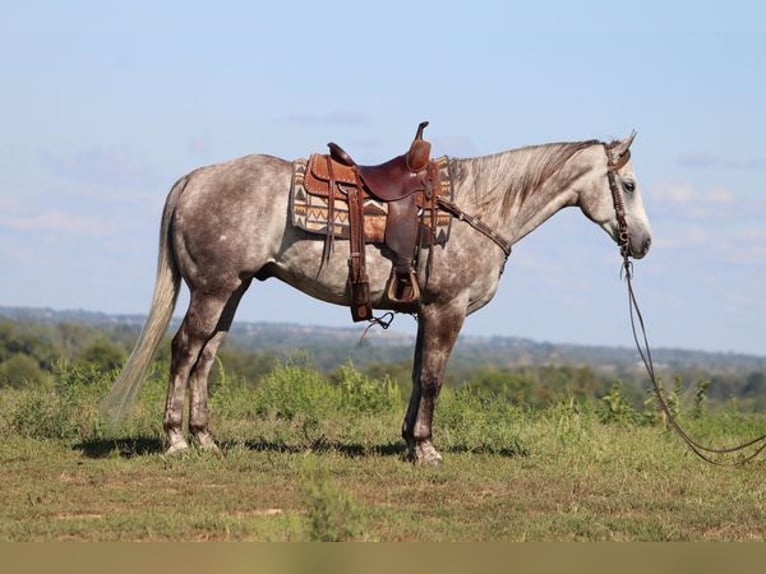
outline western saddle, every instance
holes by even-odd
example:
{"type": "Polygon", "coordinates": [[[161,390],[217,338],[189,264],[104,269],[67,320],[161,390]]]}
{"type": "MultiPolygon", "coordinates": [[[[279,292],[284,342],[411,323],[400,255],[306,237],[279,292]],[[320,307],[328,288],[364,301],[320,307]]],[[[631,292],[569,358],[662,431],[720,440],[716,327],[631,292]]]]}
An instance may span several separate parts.
{"type": "Polygon", "coordinates": [[[440,191],[439,168],[430,158],[431,143],[423,139],[423,131],[429,122],[420,123],[408,152],[379,165],[366,166],[357,164],[341,147],[332,142],[328,144],[330,154],[314,154],[310,158],[305,181],[307,191],[327,197],[329,223],[322,264],[328,261],[332,250],[334,235],[334,201],[339,200],[348,202],[350,249],[348,283],[351,299],[351,312],[354,321],[373,320],[365,261],[365,242],[381,242],[365,235],[364,216],[364,199],[369,196],[388,205],[388,211],[382,241],[394,263],[386,294],[395,310],[412,310],[420,296],[416,267],[422,229],[431,230],[429,238],[433,238],[436,216],[436,199],[440,191]],[[431,214],[429,223],[424,221],[426,210],[431,214]]]}

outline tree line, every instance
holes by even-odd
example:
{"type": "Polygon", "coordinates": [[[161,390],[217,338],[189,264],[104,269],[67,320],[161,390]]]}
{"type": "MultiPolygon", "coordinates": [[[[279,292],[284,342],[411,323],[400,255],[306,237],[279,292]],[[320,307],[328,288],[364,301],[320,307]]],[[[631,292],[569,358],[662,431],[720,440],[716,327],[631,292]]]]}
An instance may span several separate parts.
{"type": "MultiPolygon", "coordinates": [[[[56,324],[0,320],[0,388],[19,388],[31,386],[52,386],[56,384],[56,372],[63,365],[87,365],[103,372],[114,371],[115,376],[125,361],[138,335],[139,326],[119,323],[96,326],[64,321],[56,324]]],[[[620,385],[622,398],[639,407],[647,399],[649,387],[641,373],[634,370],[607,372],[586,365],[520,365],[494,364],[488,360],[467,360],[458,358],[452,360],[445,385],[481,389],[506,398],[509,402],[538,407],[557,403],[569,397],[582,398],[609,397],[616,383],[620,385]]],[[[409,393],[412,360],[377,360],[373,352],[362,365],[355,363],[360,351],[344,354],[342,346],[334,355],[323,347],[319,366],[312,358],[312,348],[272,348],[263,352],[248,350],[237,344],[236,338],[223,345],[219,353],[220,368],[213,370],[210,383],[214,386],[223,368],[227,376],[235,376],[255,385],[282,359],[303,354],[303,361],[332,378],[339,378],[344,365],[351,361],[366,375],[375,379],[387,377],[409,393]]],[[[688,368],[663,375],[668,385],[678,379],[690,394],[704,381],[710,400],[718,403],[735,400],[746,410],[766,410],[766,372],[759,370],[746,371],[731,369],[716,372],[688,368]]],[[[160,347],[154,361],[164,369],[169,362],[170,342],[169,336],[160,347]]]]}

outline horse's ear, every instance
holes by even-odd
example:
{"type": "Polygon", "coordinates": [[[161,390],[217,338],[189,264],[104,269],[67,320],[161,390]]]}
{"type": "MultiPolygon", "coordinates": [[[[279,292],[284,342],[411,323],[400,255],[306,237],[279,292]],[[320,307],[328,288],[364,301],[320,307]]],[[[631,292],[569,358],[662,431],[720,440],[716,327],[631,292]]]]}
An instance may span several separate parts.
{"type": "Polygon", "coordinates": [[[634,129],[629,136],[622,140],[617,142],[612,149],[613,157],[618,158],[624,155],[628,151],[634,140],[637,134],[637,133],[634,129]]]}

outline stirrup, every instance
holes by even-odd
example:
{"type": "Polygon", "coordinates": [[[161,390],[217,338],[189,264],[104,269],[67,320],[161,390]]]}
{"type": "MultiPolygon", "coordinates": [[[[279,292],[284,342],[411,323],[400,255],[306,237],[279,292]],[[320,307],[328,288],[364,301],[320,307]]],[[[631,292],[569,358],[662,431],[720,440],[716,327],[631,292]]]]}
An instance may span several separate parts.
{"type": "Polygon", "coordinates": [[[402,279],[393,269],[389,283],[387,297],[391,302],[399,304],[411,304],[417,302],[420,298],[420,291],[414,268],[409,270],[407,279],[402,279]]]}

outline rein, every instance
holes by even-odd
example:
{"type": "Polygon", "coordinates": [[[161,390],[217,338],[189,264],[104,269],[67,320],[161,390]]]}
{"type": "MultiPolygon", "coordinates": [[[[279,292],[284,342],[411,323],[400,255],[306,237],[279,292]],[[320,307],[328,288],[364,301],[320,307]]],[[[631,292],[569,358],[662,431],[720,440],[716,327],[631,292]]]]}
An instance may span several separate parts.
{"type": "Polygon", "coordinates": [[[618,223],[618,244],[623,259],[621,273],[625,278],[627,283],[631,329],[635,344],[653,386],[654,393],[667,422],[696,455],[707,462],[715,465],[726,466],[742,465],[753,459],[766,448],[766,434],[732,447],[714,448],[702,445],[688,435],[675,419],[663,395],[661,386],[656,376],[644,321],[636,297],[632,282],[633,274],[633,265],[630,259],[629,232],[625,215],[624,202],[616,181],[616,171],[625,165],[630,157],[629,149],[616,159],[612,158],[609,147],[605,145],[608,160],[607,167],[607,175],[618,223]],[[717,460],[709,455],[725,455],[739,452],[760,444],[755,451],[735,461],[725,461],[717,460]],[[641,332],[641,340],[639,340],[636,319],[641,332]]]}
{"type": "Polygon", "coordinates": [[[506,261],[510,255],[512,250],[511,242],[504,237],[478,218],[466,213],[453,202],[437,195],[436,202],[438,206],[459,220],[464,221],[475,230],[481,233],[498,245],[505,255],[506,261]]]}
{"type": "Polygon", "coordinates": [[[741,465],[753,459],[766,448],[766,434],[736,446],[720,448],[707,447],[694,440],[681,427],[673,416],[663,396],[661,388],[655,373],[643,318],[638,305],[632,283],[632,263],[628,260],[628,256],[624,255],[622,270],[627,281],[630,313],[631,328],[635,344],[651,381],[660,407],[668,422],[674,430],[697,456],[709,463],[721,466],[728,466],[741,465]],[[736,461],[723,461],[712,458],[708,454],[724,455],[742,451],[759,443],[763,443],[752,453],[736,461]],[[643,341],[643,347],[639,340],[636,324],[637,317],[643,341]]]}

